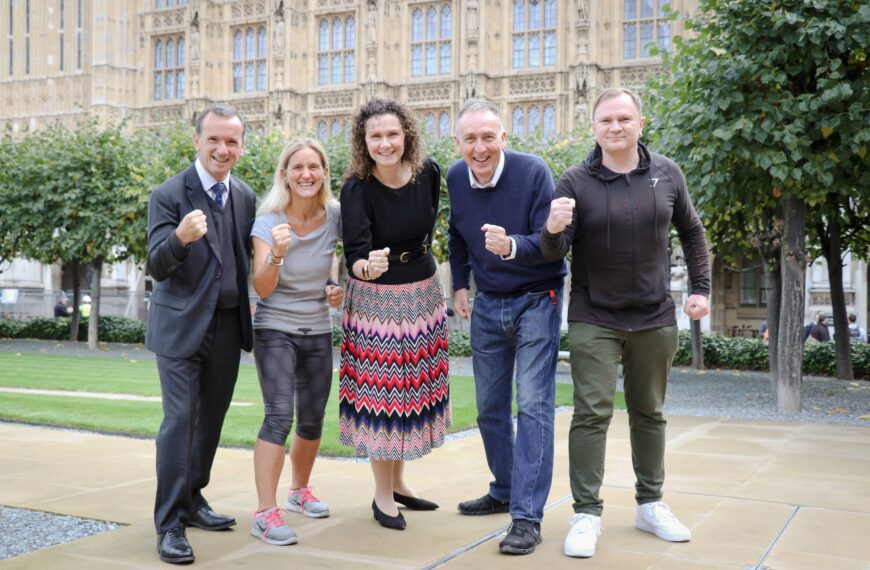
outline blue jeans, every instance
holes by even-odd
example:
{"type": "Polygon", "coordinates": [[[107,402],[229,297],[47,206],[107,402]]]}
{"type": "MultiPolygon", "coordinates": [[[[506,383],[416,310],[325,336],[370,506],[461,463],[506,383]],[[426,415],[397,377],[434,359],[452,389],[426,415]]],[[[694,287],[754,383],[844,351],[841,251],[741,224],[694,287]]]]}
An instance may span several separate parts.
{"type": "Polygon", "coordinates": [[[552,479],[554,436],[555,371],[558,358],[562,292],[560,287],[552,292],[526,293],[511,297],[500,297],[479,292],[475,298],[471,319],[471,341],[479,425],[489,467],[495,479],[490,485],[489,494],[496,499],[510,502],[511,518],[541,522],[552,479]],[[515,365],[516,375],[518,416],[516,438],[513,431],[512,410],[513,393],[512,388],[515,365]]]}

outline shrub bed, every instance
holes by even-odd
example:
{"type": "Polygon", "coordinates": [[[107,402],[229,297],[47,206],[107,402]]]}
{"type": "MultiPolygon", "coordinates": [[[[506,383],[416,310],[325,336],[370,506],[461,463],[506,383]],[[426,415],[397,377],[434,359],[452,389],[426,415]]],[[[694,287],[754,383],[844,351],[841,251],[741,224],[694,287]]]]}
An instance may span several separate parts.
{"type": "MultiPolygon", "coordinates": [[[[705,334],[702,338],[705,367],[763,371],[768,371],[768,348],[763,340],[705,334]]],[[[69,335],[70,318],[66,317],[56,318],[18,319],[0,318],[0,338],[24,338],[50,340],[66,340],[69,335]]],[[[133,319],[115,316],[100,316],[98,340],[103,342],[144,343],[146,323],[133,319]]],[[[809,375],[836,376],[836,357],[834,343],[823,343],[804,345],[803,372],[809,375]]],[[[851,346],[853,369],[856,378],[870,380],[870,343],[853,342],[851,346]]],[[[450,331],[448,339],[448,348],[450,356],[471,357],[470,333],[463,331],[450,331]]],[[[679,345],[674,360],[674,366],[690,366],[692,361],[690,331],[679,332],[679,345]]],[[[86,340],[88,319],[82,318],[79,329],[79,340],[86,340]]],[[[341,327],[333,327],[333,345],[338,348],[341,343],[341,327]]],[[[562,331],[560,338],[560,350],[568,351],[568,331],[562,331]]]]}
{"type": "MultiPolygon", "coordinates": [[[[55,340],[65,340],[69,338],[70,322],[70,317],[53,318],[15,319],[4,318],[0,320],[0,338],[5,338],[55,340]]],[[[145,323],[137,320],[124,317],[106,315],[99,318],[98,340],[103,342],[144,343],[145,335],[145,323]]],[[[80,340],[87,340],[88,318],[81,318],[79,325],[78,336],[80,340]]]]}
{"type": "MultiPolygon", "coordinates": [[[[768,355],[768,347],[763,340],[737,337],[725,337],[714,334],[706,334],[701,336],[705,367],[763,371],[769,371],[768,355]]],[[[803,373],[809,375],[836,376],[836,354],[834,342],[805,344],[803,358],[803,373]]],[[[851,353],[854,376],[859,379],[870,379],[870,343],[852,342],[851,353]]],[[[674,366],[688,366],[692,363],[691,336],[690,331],[680,331],[679,336],[679,345],[674,361],[674,366]]]]}

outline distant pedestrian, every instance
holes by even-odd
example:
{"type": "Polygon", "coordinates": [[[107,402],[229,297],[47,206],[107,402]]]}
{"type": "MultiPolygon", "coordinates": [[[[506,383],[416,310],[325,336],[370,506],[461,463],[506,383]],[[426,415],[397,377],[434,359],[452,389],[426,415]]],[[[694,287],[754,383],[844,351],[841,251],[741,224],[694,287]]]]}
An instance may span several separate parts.
{"type": "Polygon", "coordinates": [[[853,313],[849,313],[848,318],[849,323],[848,326],[849,338],[853,341],[857,340],[863,342],[867,342],[867,331],[857,323],[857,316],[853,313]]]}
{"type": "Polygon", "coordinates": [[[91,304],[92,300],[89,295],[84,295],[81,300],[82,301],[79,306],[79,311],[81,316],[86,318],[90,315],[92,308],[91,304]]]}
{"type": "Polygon", "coordinates": [[[72,312],[72,308],[66,295],[62,295],[58,300],[57,304],[54,307],[54,317],[68,317],[72,312]]]}
{"type": "Polygon", "coordinates": [[[821,342],[827,342],[831,340],[831,336],[826,321],[826,316],[823,314],[819,314],[817,322],[810,331],[810,337],[816,341],[821,342]]]}
{"type": "Polygon", "coordinates": [[[810,336],[813,329],[819,321],[819,319],[823,316],[823,312],[817,312],[814,317],[812,321],[805,326],[803,336],[803,341],[806,342],[810,336]]]}

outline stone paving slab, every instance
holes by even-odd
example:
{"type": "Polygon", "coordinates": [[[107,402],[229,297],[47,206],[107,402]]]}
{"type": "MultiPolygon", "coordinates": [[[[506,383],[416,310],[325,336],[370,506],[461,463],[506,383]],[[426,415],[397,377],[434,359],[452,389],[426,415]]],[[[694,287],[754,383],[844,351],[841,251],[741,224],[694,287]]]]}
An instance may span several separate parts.
{"type": "MultiPolygon", "coordinates": [[[[454,510],[457,502],[483,494],[490,479],[479,435],[453,441],[424,459],[407,464],[408,479],[420,495],[440,503],[441,509],[432,513],[405,512],[409,527],[404,533],[383,529],[373,521],[370,506],[374,486],[368,464],[324,458],[316,463],[313,482],[318,495],[331,504],[333,516],[315,521],[290,512],[285,518],[301,537],[298,546],[278,547],[258,543],[248,531],[256,501],[251,450],[220,448],[207,494],[215,509],[235,516],[240,523],[231,531],[212,533],[191,529],[188,534],[197,556],[196,568],[262,568],[266,567],[325,568],[491,568],[746,569],[870,569],[870,476],[870,428],[677,416],[669,418],[666,501],[695,534],[689,544],[671,544],[634,529],[634,498],[626,413],[616,412],[610,433],[605,474],[603,532],[595,558],[574,560],[562,555],[562,543],[572,511],[567,472],[567,442],[570,412],[557,413],[554,481],[542,530],[544,541],[532,556],[507,557],[497,554],[498,535],[509,524],[509,516],[463,517],[454,510]]],[[[1,561],[0,568],[40,569],[169,568],[157,559],[152,518],[154,487],[154,441],[0,423],[0,504],[125,523],[125,528],[1,561]]]]}

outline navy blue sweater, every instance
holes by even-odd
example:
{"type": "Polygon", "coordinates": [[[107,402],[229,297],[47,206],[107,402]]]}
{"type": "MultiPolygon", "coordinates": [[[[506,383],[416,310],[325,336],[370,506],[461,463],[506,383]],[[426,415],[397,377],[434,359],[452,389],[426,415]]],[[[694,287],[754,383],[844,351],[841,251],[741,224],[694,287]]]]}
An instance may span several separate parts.
{"type": "Polygon", "coordinates": [[[541,254],[539,243],[541,229],[546,222],[555,186],[549,168],[541,158],[533,155],[505,150],[505,165],[498,182],[493,188],[477,189],[470,186],[468,167],[463,160],[456,161],[446,174],[451,206],[448,235],[449,257],[454,291],[469,288],[470,274],[473,270],[477,288],[486,293],[509,295],[557,288],[562,286],[566,269],[563,261],[546,261],[541,254]],[[485,249],[485,236],[481,228],[485,223],[503,227],[516,243],[516,258],[506,261],[485,249]]]}

